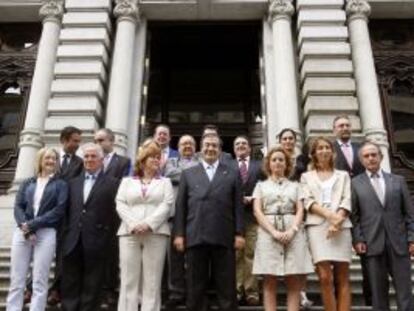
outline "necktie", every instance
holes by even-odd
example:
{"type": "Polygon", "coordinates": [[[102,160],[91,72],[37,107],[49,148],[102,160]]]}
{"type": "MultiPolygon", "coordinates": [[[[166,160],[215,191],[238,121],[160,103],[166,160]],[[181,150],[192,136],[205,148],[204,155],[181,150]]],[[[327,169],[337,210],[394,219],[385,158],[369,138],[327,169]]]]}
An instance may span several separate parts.
{"type": "Polygon", "coordinates": [[[63,159],[61,167],[61,171],[66,171],[66,169],[67,169],[69,165],[69,161],[70,157],[69,155],[65,153],[63,156],[63,159]]]}
{"type": "Polygon", "coordinates": [[[341,147],[343,153],[350,168],[352,169],[353,161],[351,154],[350,147],[350,145],[348,144],[342,144],[341,147]]]}
{"type": "Polygon", "coordinates": [[[240,162],[241,162],[239,167],[240,175],[243,183],[244,185],[247,181],[248,177],[248,173],[246,161],[245,159],[241,159],[240,162]]]}
{"type": "Polygon", "coordinates": [[[371,176],[372,182],[373,187],[382,205],[384,205],[385,198],[384,196],[384,192],[380,183],[380,177],[377,173],[373,173],[371,176]]]}
{"type": "Polygon", "coordinates": [[[210,165],[208,165],[206,171],[209,179],[211,182],[214,176],[214,167],[210,165]]]}
{"type": "Polygon", "coordinates": [[[86,202],[93,186],[95,182],[96,176],[91,174],[86,174],[85,177],[83,193],[84,194],[83,199],[84,197],[84,203],[86,202]]]}

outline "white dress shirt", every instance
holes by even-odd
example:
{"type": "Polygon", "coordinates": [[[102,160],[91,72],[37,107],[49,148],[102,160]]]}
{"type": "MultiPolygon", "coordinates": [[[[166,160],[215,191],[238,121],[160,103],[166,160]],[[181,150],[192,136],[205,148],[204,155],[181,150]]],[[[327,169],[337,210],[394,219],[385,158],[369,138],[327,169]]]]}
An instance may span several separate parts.
{"type": "Polygon", "coordinates": [[[372,185],[375,190],[375,182],[374,178],[377,178],[382,191],[382,198],[379,198],[382,204],[385,200],[385,190],[386,190],[385,186],[385,182],[383,173],[381,169],[376,172],[372,172],[368,170],[366,170],[366,174],[367,174],[372,185]],[[378,175],[378,177],[374,177],[371,175],[376,174],[378,175]]]}
{"type": "Polygon", "coordinates": [[[52,176],[48,176],[46,177],[37,177],[36,182],[36,187],[34,195],[34,203],[33,207],[34,211],[34,216],[36,216],[39,210],[41,201],[45,188],[51,177],[52,176]]]}
{"type": "Polygon", "coordinates": [[[203,160],[202,159],[202,164],[210,181],[214,180],[213,179],[218,166],[219,162],[218,160],[212,164],[209,164],[203,160]]]}

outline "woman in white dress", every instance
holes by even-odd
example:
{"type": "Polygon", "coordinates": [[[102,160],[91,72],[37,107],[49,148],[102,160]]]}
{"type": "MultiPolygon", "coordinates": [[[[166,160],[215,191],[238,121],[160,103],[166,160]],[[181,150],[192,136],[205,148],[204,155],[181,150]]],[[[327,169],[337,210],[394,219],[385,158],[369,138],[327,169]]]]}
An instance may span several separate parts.
{"type": "Polygon", "coordinates": [[[349,217],[351,211],[350,200],[350,178],[346,171],[334,170],[334,150],[332,142],[326,138],[320,137],[315,139],[310,149],[311,163],[312,170],[301,175],[301,182],[305,208],[308,212],[306,220],[306,225],[312,258],[319,278],[323,303],[325,311],[349,311],[351,307],[351,300],[349,280],[349,266],[352,255],[351,224],[349,217]]]}
{"type": "Polygon", "coordinates": [[[141,311],[159,311],[161,307],[161,280],[170,232],[168,221],[174,199],[172,186],[170,179],[159,176],[161,153],[161,149],[156,142],[149,142],[139,150],[135,166],[135,176],[123,178],[117,194],[116,201],[116,208],[122,222],[118,232],[119,237],[121,278],[120,293],[118,304],[118,311],[134,311],[138,310],[140,287],[142,288],[141,311]]]}
{"type": "Polygon", "coordinates": [[[276,306],[277,277],[284,277],[288,291],[288,311],[295,311],[299,310],[300,291],[303,283],[303,279],[306,274],[313,272],[313,268],[304,230],[302,223],[304,210],[297,183],[287,180],[291,170],[291,162],[287,153],[281,148],[272,148],[264,159],[264,169],[268,177],[267,180],[258,183],[253,193],[254,203],[254,212],[259,225],[253,267],[253,274],[264,276],[263,289],[265,311],[274,311],[276,306]]]}

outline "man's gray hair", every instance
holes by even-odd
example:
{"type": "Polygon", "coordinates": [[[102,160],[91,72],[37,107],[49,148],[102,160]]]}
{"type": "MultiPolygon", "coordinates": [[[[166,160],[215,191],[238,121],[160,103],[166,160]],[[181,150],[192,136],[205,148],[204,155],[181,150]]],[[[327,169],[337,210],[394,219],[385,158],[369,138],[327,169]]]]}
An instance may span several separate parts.
{"type": "Polygon", "coordinates": [[[93,143],[86,143],[81,146],[81,148],[84,154],[85,153],[87,149],[88,150],[92,149],[96,150],[97,153],[100,159],[103,159],[104,157],[104,152],[101,146],[97,144],[93,143]]]}

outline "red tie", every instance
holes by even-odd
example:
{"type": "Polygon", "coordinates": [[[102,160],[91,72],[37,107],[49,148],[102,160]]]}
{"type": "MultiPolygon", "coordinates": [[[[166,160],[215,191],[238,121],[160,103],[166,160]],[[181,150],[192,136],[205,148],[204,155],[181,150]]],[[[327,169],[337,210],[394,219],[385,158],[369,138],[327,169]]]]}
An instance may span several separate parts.
{"type": "Polygon", "coordinates": [[[240,159],[240,161],[241,163],[239,168],[241,177],[243,184],[247,182],[248,177],[248,173],[246,161],[245,159],[240,159]]]}

